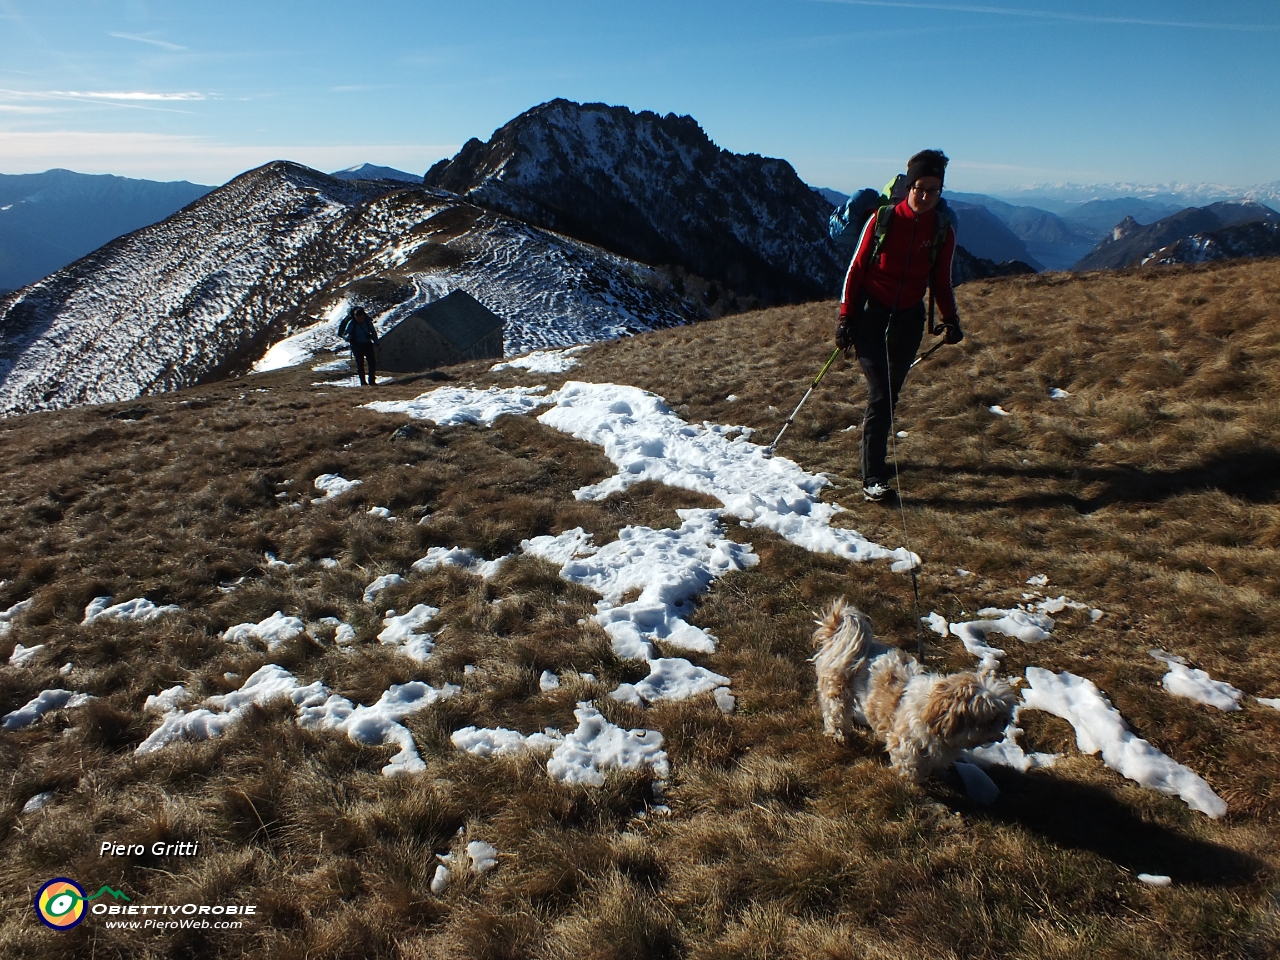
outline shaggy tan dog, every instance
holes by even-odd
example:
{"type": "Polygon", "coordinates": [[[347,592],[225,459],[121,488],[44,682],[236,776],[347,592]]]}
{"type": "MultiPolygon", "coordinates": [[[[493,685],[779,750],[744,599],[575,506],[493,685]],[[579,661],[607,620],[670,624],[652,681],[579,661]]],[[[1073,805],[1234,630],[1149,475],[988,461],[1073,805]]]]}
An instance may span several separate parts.
{"type": "Polygon", "coordinates": [[[843,743],[851,739],[854,722],[869,727],[888,749],[891,767],[904,777],[918,782],[949,767],[963,749],[1000,739],[1011,719],[1016,697],[1008,684],[983,669],[946,675],[925,672],[918,662],[899,649],[877,642],[869,619],[842,597],[830,603],[813,635],[818,651],[814,658],[825,733],[843,743]]]}

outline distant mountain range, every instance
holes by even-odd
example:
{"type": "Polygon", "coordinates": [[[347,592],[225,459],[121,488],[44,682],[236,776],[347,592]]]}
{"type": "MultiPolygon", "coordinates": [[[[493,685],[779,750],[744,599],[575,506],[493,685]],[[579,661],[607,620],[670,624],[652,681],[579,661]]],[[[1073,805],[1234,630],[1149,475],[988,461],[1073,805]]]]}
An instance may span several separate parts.
{"type": "MultiPolygon", "coordinates": [[[[1078,270],[1115,269],[1139,265],[1153,254],[1192,236],[1212,234],[1223,229],[1249,223],[1280,223],[1280,215],[1266,206],[1249,201],[1222,201],[1203,207],[1188,208],[1143,227],[1130,216],[1114,228],[1109,236],[1074,266],[1078,270]]],[[[1167,251],[1162,256],[1164,262],[1173,262],[1174,251],[1167,251]]],[[[1228,249],[1219,243],[1218,250],[1228,249]]]]}
{"type": "Polygon", "coordinates": [[[1066,212],[1059,214],[1034,206],[1014,204],[988,195],[957,192],[949,194],[950,201],[978,205],[998,217],[1025,246],[1031,257],[1051,270],[1070,270],[1107,236],[1116,224],[1128,218],[1140,223],[1151,223],[1178,211],[1181,207],[1134,197],[1092,200],[1070,205],[1066,212]]]}
{"type": "Polygon", "coordinates": [[[161,220],[208,193],[212,187],[186,182],[158,182],[107,175],[89,175],[55,168],[40,174],[0,175],[0,290],[18,289],[76,261],[119,236],[161,220]]]}
{"type": "Polygon", "coordinates": [[[1071,183],[1026,185],[1002,190],[1000,196],[1009,201],[1034,205],[1060,213],[1069,212],[1072,207],[1088,201],[1138,198],[1178,208],[1209,204],[1217,201],[1247,199],[1271,206],[1280,203],[1280,180],[1244,188],[1208,183],[1143,183],[1121,182],[1083,185],[1071,183]]]}
{"type": "MultiPolygon", "coordinates": [[[[961,216],[960,243],[978,258],[998,262],[1020,260],[1039,269],[1070,270],[1127,218],[1147,226],[1196,204],[1243,198],[1280,208],[1280,180],[1243,189],[1214,184],[1039,184],[1010,190],[999,196],[951,191],[947,195],[961,216]]],[[[163,219],[214,188],[185,182],[166,183],[51,169],[42,174],[0,175],[0,293],[26,285],[69,264],[116,237],[163,219]]],[[[638,258],[688,261],[696,243],[685,243],[684,249],[665,251],[624,236],[621,228],[608,235],[607,224],[569,224],[556,211],[556,199],[546,196],[541,217],[525,211],[530,220],[576,235],[591,236],[614,249],[626,247],[638,258]]],[[[336,179],[422,183],[420,174],[368,163],[332,173],[336,179]]],[[[718,254],[701,262],[706,275],[728,286],[746,287],[741,278],[715,268],[715,259],[735,259],[718,254]]],[[[765,281],[758,292],[765,303],[796,296],[765,281]]],[[[512,121],[526,128],[536,123],[550,103],[512,121]]],[[[828,188],[814,190],[833,206],[843,202],[847,195],[828,188]]],[[[702,134],[698,147],[707,156],[718,150],[702,134]]],[[[461,178],[456,160],[466,161],[462,154],[449,163],[452,177],[461,178]]],[[[604,165],[616,162],[621,155],[601,158],[604,165]]],[[[626,171],[613,178],[615,185],[626,181],[626,171]]]]}

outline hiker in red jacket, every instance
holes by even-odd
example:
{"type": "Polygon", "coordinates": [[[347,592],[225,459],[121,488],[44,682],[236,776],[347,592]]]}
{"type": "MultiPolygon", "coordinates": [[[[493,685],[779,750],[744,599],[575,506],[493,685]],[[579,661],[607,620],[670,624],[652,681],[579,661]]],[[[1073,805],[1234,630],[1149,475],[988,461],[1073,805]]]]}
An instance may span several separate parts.
{"type": "Polygon", "coordinates": [[[865,498],[871,501],[884,500],[890,493],[889,484],[893,479],[886,461],[887,442],[899,393],[922,339],[925,323],[924,295],[931,288],[941,314],[948,343],[959,343],[962,337],[951,281],[951,264],[955,246],[955,231],[938,207],[948,158],[939,150],[925,150],[911,157],[903,185],[909,189],[904,200],[880,208],[866,223],[845,279],[835,342],[840,349],[854,348],[866,382],[867,400],[861,439],[861,471],[865,498]],[[888,217],[887,227],[876,222],[888,217]]]}

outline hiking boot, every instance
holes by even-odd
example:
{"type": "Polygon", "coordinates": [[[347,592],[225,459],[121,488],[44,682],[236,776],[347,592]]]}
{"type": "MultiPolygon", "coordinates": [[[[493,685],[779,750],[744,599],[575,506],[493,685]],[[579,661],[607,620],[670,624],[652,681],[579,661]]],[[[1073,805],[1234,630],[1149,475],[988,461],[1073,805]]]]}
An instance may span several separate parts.
{"type": "Polygon", "coordinates": [[[870,478],[864,481],[863,490],[865,500],[872,502],[880,502],[884,501],[890,497],[891,492],[890,488],[879,480],[874,478],[870,478]]]}

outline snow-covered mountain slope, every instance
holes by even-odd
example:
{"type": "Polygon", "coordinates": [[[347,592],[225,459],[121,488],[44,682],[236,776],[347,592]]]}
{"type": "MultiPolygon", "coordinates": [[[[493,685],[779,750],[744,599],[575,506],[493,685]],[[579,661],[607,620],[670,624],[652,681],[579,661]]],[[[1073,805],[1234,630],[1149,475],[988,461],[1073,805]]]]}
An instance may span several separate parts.
{"type": "Polygon", "coordinates": [[[1142,261],[1142,265],[1193,263],[1248,257],[1280,257],[1280,223],[1274,222],[1253,221],[1228,227],[1221,230],[1192,235],[1151,253],[1142,261]]]}
{"type": "Polygon", "coordinates": [[[701,320],[698,304],[682,300],[659,271],[604,250],[480,208],[442,191],[407,189],[384,195],[354,212],[346,229],[376,245],[361,259],[286,317],[272,333],[281,338],[254,366],[259,371],[297,363],[334,343],[339,321],[356,302],[365,305],[384,333],[419,307],[461,288],[505,319],[504,352],[509,355],[544,347],[563,347],[701,320]]]}
{"type": "Polygon", "coordinates": [[[362,181],[344,182],[295,164],[276,162],[245,174],[163,222],[121,238],[45,280],[0,299],[0,415],[119,400],[174,389],[253,367],[273,343],[304,330],[327,337],[335,311],[356,300],[370,305],[384,327],[415,307],[461,287],[506,319],[505,343],[509,352],[599,339],[698,319],[697,307],[684,303],[654,271],[620,257],[489,212],[438,191],[362,181]]]}
{"type": "Polygon", "coordinates": [[[471,139],[454,158],[439,162],[426,173],[425,184],[458,193],[480,204],[653,265],[673,264],[767,303],[800,301],[834,296],[845,265],[827,236],[829,202],[801,181],[787,161],[731,153],[716,146],[692,117],[640,112],[599,104],[579,104],[560,99],[540,105],[498,129],[487,143],[471,139]]]}
{"type": "Polygon", "coordinates": [[[1206,206],[1190,208],[1143,227],[1130,217],[1120,223],[1094,250],[1075,265],[1076,270],[1114,269],[1141,264],[1154,251],[1162,249],[1184,238],[1250,222],[1280,223],[1280,215],[1264,205],[1248,201],[1223,201],[1206,206]]]}

